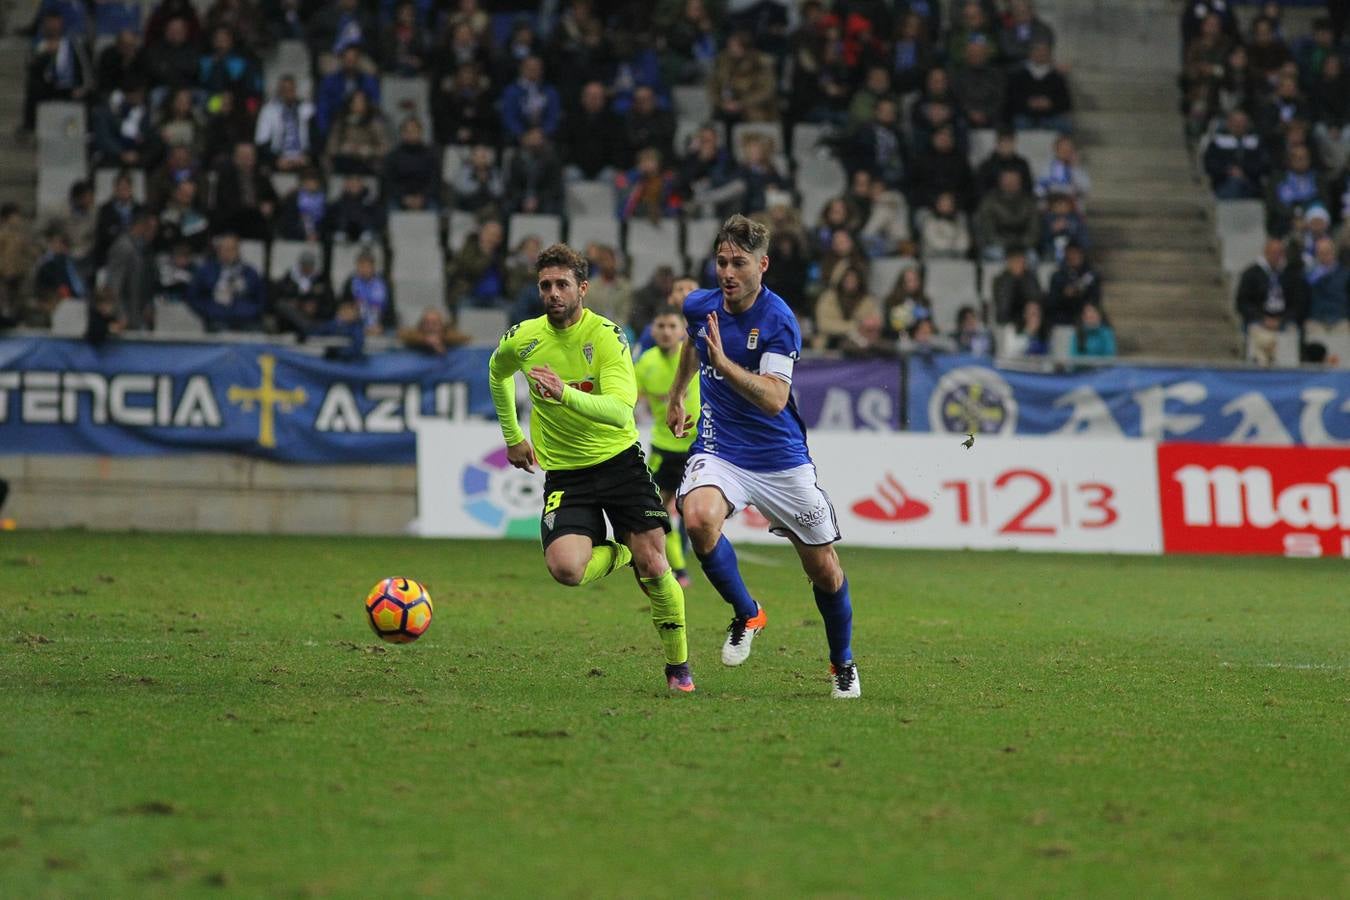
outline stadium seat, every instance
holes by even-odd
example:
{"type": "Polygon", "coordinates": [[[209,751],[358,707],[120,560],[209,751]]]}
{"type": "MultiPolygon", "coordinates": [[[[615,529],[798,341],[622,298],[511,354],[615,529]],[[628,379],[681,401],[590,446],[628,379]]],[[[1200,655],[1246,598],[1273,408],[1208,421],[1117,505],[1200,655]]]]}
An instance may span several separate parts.
{"type": "MultiPolygon", "coordinates": [[[[968,134],[967,157],[972,167],[978,167],[992,152],[996,144],[997,136],[995,129],[972,129],[968,134]]],[[[1037,172],[1033,166],[1033,175],[1037,172]]]]}
{"type": "Polygon", "coordinates": [[[276,83],[281,76],[289,74],[297,80],[297,87],[300,88],[303,80],[305,89],[299,90],[301,97],[312,97],[309,87],[312,70],[310,53],[305,42],[301,40],[283,40],[278,43],[274,52],[264,67],[265,90],[270,94],[275,91],[276,83]]]}
{"type": "Polygon", "coordinates": [[[695,270],[706,258],[715,252],[714,243],[723,221],[715,218],[702,218],[685,221],[685,252],[695,270]]]}
{"type": "Polygon", "coordinates": [[[381,80],[380,88],[381,98],[381,107],[389,121],[390,128],[395,134],[403,121],[411,114],[421,122],[425,133],[429,133],[429,84],[426,78],[405,78],[385,75],[381,80]]]}
{"type": "Polygon", "coordinates": [[[801,122],[793,125],[791,140],[791,156],[794,161],[800,161],[824,149],[822,143],[831,133],[830,127],[826,125],[801,122]]]}
{"type": "Polygon", "coordinates": [[[65,213],[68,209],[69,190],[72,184],[86,177],[87,172],[82,163],[77,166],[58,166],[43,164],[39,165],[38,174],[36,202],[39,213],[65,213]]]}
{"type": "Polygon", "coordinates": [[[435,278],[421,279],[401,278],[394,287],[395,304],[400,322],[405,326],[414,326],[424,310],[428,308],[444,309],[444,280],[435,278]]]}
{"type": "Polygon", "coordinates": [[[843,166],[833,157],[827,154],[815,153],[802,158],[798,162],[797,184],[804,190],[809,186],[829,191],[833,194],[843,193],[847,185],[847,177],[843,166]]]}
{"type": "Polygon", "coordinates": [[[449,185],[453,183],[461,167],[468,162],[472,149],[470,145],[446,145],[442,155],[442,181],[449,185]]]}
{"type": "Polygon", "coordinates": [[[267,272],[266,260],[267,250],[265,243],[259,240],[240,240],[239,245],[240,257],[245,263],[254,267],[261,276],[267,272]]]}
{"type": "MultiPolygon", "coordinates": [[[[121,170],[114,168],[105,168],[94,171],[95,205],[101,205],[112,198],[115,183],[117,176],[121,170]]],[[[137,202],[144,203],[146,198],[146,185],[145,172],[140,169],[127,169],[132,183],[133,196],[137,202]]]]}
{"type": "Polygon", "coordinates": [[[1258,228],[1263,228],[1265,223],[1265,207],[1262,200],[1219,200],[1215,202],[1216,227],[1221,238],[1226,234],[1249,231],[1258,228]]]}
{"type": "Polygon", "coordinates": [[[1281,332],[1277,341],[1274,362],[1277,367],[1297,367],[1300,363],[1300,341],[1298,333],[1295,329],[1290,328],[1281,332]]]}
{"type": "Polygon", "coordinates": [[[913,257],[895,256],[875,258],[871,260],[869,273],[868,288],[873,297],[880,303],[889,295],[902,271],[918,262],[913,257]]]}
{"type": "Polygon", "coordinates": [[[52,336],[63,337],[82,337],[85,333],[88,321],[88,302],[82,299],[68,298],[59,302],[52,314],[51,327],[52,336]]]}
{"type": "Polygon", "coordinates": [[[566,185],[566,213],[569,218],[595,216],[609,216],[614,214],[616,206],[616,194],[612,184],[603,180],[584,180],[570,183],[566,185]]]}
{"type": "Polygon", "coordinates": [[[684,271],[684,264],[678,253],[668,253],[664,254],[640,251],[635,253],[630,253],[628,259],[629,264],[628,271],[630,284],[636,289],[642,287],[647,284],[655,270],[662,266],[669,266],[676,274],[684,271]]]}
{"type": "Polygon", "coordinates": [[[554,215],[517,213],[510,216],[507,231],[507,244],[513,247],[526,237],[533,234],[540,239],[544,248],[562,240],[562,226],[561,217],[554,215]]]}
{"type": "Polygon", "coordinates": [[[411,244],[419,246],[429,243],[433,247],[438,244],[439,224],[437,213],[430,211],[393,211],[388,214],[387,231],[389,245],[396,250],[400,250],[411,244]]]}
{"type": "Polygon", "coordinates": [[[625,227],[624,250],[631,256],[640,254],[650,257],[677,261],[681,258],[679,224],[675,219],[664,219],[654,222],[647,219],[640,218],[629,221],[625,227]]]}
{"type": "Polygon", "coordinates": [[[1341,334],[1329,336],[1325,342],[1327,352],[1326,361],[1328,365],[1341,369],[1350,369],[1350,335],[1341,334]]]}
{"type": "Polygon", "coordinates": [[[53,139],[59,141],[77,140],[82,142],[87,133],[85,105],[78,102],[50,101],[37,104],[36,135],[40,142],[44,139],[53,139]]]}
{"type": "Polygon", "coordinates": [[[154,302],[156,333],[183,335],[200,335],[206,332],[201,320],[189,306],[182,302],[170,300],[162,297],[157,297],[154,302]]]}
{"type": "Polygon", "coordinates": [[[823,209],[830,200],[840,195],[843,190],[829,186],[821,186],[813,183],[799,173],[797,182],[800,187],[800,201],[798,206],[803,224],[809,229],[815,226],[823,209]]]}
{"type": "Polygon", "coordinates": [[[572,218],[568,224],[568,244],[581,251],[592,242],[618,249],[620,245],[620,221],[611,215],[572,218]]]}
{"type": "Polygon", "coordinates": [[[951,331],[955,326],[958,311],[962,306],[971,305],[978,309],[982,308],[977,291],[976,275],[977,271],[975,263],[965,260],[952,260],[941,259],[926,261],[925,266],[926,273],[925,286],[933,305],[932,310],[935,324],[941,332],[951,331]]]}
{"type": "Polygon", "coordinates": [[[992,262],[982,261],[979,265],[979,292],[981,297],[987,300],[991,297],[994,282],[1004,270],[1006,266],[1004,262],[992,262]]]}
{"type": "Polygon", "coordinates": [[[475,214],[461,210],[453,209],[448,213],[448,244],[451,252],[458,252],[464,245],[468,238],[478,230],[478,221],[475,214]]]}
{"type": "Polygon", "coordinates": [[[1073,355],[1073,349],[1077,329],[1072,325],[1057,325],[1052,328],[1049,337],[1048,355],[1054,360],[1063,361],[1070,359],[1073,355]]]}
{"type": "Polygon", "coordinates": [[[373,253],[376,264],[376,271],[384,272],[384,255],[383,248],[376,244],[334,244],[332,248],[329,272],[335,289],[340,290],[341,286],[354,270],[357,258],[363,250],[369,250],[373,253]]]}
{"type": "Polygon", "coordinates": [[[1017,150],[1027,160],[1032,172],[1033,179],[1039,178],[1053,158],[1053,145],[1060,135],[1057,131],[1045,129],[1019,131],[1017,135],[1017,150]]]}
{"type": "Polygon", "coordinates": [[[679,85],[672,89],[673,106],[677,118],[701,122],[708,121],[712,115],[712,110],[706,87],[702,85],[679,85]]]}
{"type": "Polygon", "coordinates": [[[274,172],[269,176],[272,186],[278,197],[283,199],[299,187],[299,176],[292,172],[274,172]]]}
{"type": "Polygon", "coordinates": [[[459,309],[455,326],[462,332],[470,336],[475,344],[497,344],[508,325],[508,318],[505,311],[497,309],[483,309],[463,307],[459,309]]]}
{"type": "Polygon", "coordinates": [[[1266,236],[1264,204],[1258,200],[1216,201],[1215,208],[1216,228],[1220,243],[1223,271],[1235,278],[1261,254],[1266,236]]]}
{"type": "Polygon", "coordinates": [[[319,244],[300,241],[291,241],[277,240],[272,243],[269,258],[267,273],[267,279],[274,281],[283,277],[287,271],[297,264],[301,255],[307,250],[315,253],[321,268],[323,257],[323,248],[319,244]]]}

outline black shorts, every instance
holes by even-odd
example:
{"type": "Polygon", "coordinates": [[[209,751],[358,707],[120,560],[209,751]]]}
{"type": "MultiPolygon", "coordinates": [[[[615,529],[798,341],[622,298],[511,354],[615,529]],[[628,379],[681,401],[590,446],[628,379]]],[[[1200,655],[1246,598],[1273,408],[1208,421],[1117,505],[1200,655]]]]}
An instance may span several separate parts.
{"type": "Polygon", "coordinates": [[[604,462],[586,468],[547,472],[544,486],[544,507],[541,519],[541,536],[544,547],[565,534],[588,535],[595,544],[604,541],[607,535],[605,521],[607,517],[616,539],[623,541],[631,534],[661,528],[668,533],[671,529],[669,515],[650,476],[641,447],[636,444],[604,462]]]}
{"type": "Polygon", "coordinates": [[[650,455],[649,465],[654,483],[662,490],[674,492],[679,489],[689,454],[683,451],[671,451],[652,447],[650,455]]]}

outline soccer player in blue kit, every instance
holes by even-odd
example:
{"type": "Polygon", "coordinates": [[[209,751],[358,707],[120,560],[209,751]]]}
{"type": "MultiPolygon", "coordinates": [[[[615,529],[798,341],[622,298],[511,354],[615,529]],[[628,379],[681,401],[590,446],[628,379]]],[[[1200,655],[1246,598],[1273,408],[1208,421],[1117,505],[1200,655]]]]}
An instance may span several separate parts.
{"type": "Polygon", "coordinates": [[[735,611],[722,650],[722,663],[735,667],[747,661],[755,635],[767,625],[766,612],[751,596],[739,572],[735,551],[722,532],[724,521],[751,503],[769,520],[772,532],[790,539],[813,586],[829,647],[832,698],[859,698],[860,684],[851,649],[852,613],[848,584],[833,545],[840,537],[832,505],[816,480],[816,471],[806,446],[805,429],[790,393],[793,367],[802,347],[797,319],[785,301],[761,283],[768,266],[769,229],[739,214],[724,222],[714,245],[719,288],[690,292],[682,306],[691,340],[685,342],[680,365],[668,399],[667,424],[680,437],[695,425],[683,402],[687,386],[697,372],[700,379],[701,409],[678,497],[682,516],[706,577],[735,611]]]}

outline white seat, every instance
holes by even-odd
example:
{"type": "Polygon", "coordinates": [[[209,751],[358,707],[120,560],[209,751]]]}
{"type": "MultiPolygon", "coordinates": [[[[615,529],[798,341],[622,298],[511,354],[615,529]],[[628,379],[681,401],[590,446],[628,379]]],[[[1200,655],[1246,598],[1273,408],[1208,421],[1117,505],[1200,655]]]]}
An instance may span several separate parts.
{"type": "Polygon", "coordinates": [[[420,244],[425,242],[438,243],[439,224],[437,214],[431,211],[391,211],[388,216],[387,229],[390,245],[397,250],[403,248],[405,242],[416,242],[420,244]]]}
{"type": "Polygon", "coordinates": [[[472,149],[471,145],[446,145],[442,155],[442,180],[448,184],[452,183],[461,167],[469,161],[472,149]]]}
{"type": "Polygon", "coordinates": [[[722,221],[715,218],[689,219],[685,225],[685,252],[695,269],[706,259],[715,253],[714,243],[722,225],[722,221]]]}
{"type": "Polygon", "coordinates": [[[969,305],[981,309],[976,280],[977,268],[973,262],[962,260],[937,260],[927,261],[925,265],[925,285],[927,293],[932,301],[934,323],[940,332],[949,332],[955,328],[958,310],[963,306],[969,305]]]}
{"type": "Polygon", "coordinates": [[[911,266],[916,265],[918,261],[911,257],[897,256],[872,258],[870,265],[868,288],[873,297],[880,301],[889,295],[896,283],[902,271],[911,266]]]}
{"type": "Polygon", "coordinates": [[[584,180],[570,183],[566,186],[566,211],[569,218],[593,216],[608,216],[614,214],[616,201],[615,190],[612,184],[603,180],[584,180]]]}
{"type": "Polygon", "coordinates": [[[205,328],[199,316],[185,303],[158,297],[154,300],[155,320],[155,332],[160,333],[190,335],[205,334],[205,328]]]}
{"type": "Polygon", "coordinates": [[[474,214],[463,210],[454,209],[450,211],[448,218],[448,243],[452,252],[458,252],[478,229],[478,220],[474,214]]]}
{"type": "Polygon", "coordinates": [[[427,79],[417,77],[409,78],[385,76],[381,80],[380,90],[381,96],[381,107],[388,118],[392,128],[397,129],[402,121],[410,115],[415,116],[423,126],[424,130],[428,127],[429,85],[427,79]]]}
{"type": "Polygon", "coordinates": [[[1265,206],[1261,200],[1217,200],[1215,204],[1216,229],[1221,239],[1228,234],[1246,232],[1256,229],[1263,229],[1265,221],[1265,206]]]}
{"type": "MultiPolygon", "coordinates": [[[[103,168],[95,171],[94,176],[95,204],[100,206],[112,198],[116,179],[121,170],[114,168],[103,168]]],[[[146,196],[145,186],[146,182],[144,170],[139,169],[128,169],[127,173],[131,180],[134,200],[144,204],[146,196]]]]}
{"type": "Polygon", "coordinates": [[[675,274],[683,271],[683,263],[678,254],[665,254],[641,251],[636,253],[629,254],[629,283],[638,287],[646,285],[650,280],[654,271],[661,266],[669,266],[675,274]]]}
{"type": "Polygon", "coordinates": [[[1067,360],[1073,356],[1073,348],[1075,341],[1077,329],[1071,325],[1058,325],[1051,328],[1048,352],[1049,356],[1053,359],[1062,361],[1067,360]]]}
{"type": "Polygon", "coordinates": [[[38,169],[37,193],[36,200],[39,213],[65,213],[68,209],[69,190],[74,183],[85,178],[88,171],[82,166],[53,166],[43,165],[38,169]]]}
{"type": "Polygon", "coordinates": [[[793,159],[799,161],[823,149],[821,142],[831,134],[831,129],[828,125],[801,122],[794,125],[792,130],[791,145],[791,155],[793,159]]]}
{"type": "Polygon", "coordinates": [[[505,311],[497,309],[483,309],[464,307],[459,309],[455,326],[462,332],[470,336],[475,344],[497,344],[507,327],[508,319],[505,311]]]}
{"type": "Polygon", "coordinates": [[[1246,231],[1229,233],[1223,236],[1221,244],[1222,265],[1224,272],[1235,278],[1248,266],[1255,262],[1262,253],[1266,237],[1263,226],[1246,231]]]}
{"type": "Polygon", "coordinates": [[[843,190],[833,187],[822,187],[814,184],[799,175],[798,180],[801,195],[799,206],[802,222],[809,227],[814,227],[828,202],[841,194],[843,190]]]}
{"type": "Polygon", "coordinates": [[[393,251],[392,274],[401,277],[422,278],[428,273],[438,273],[443,270],[444,262],[439,236],[439,221],[435,213],[420,211],[398,211],[390,213],[388,223],[388,242],[393,251]]]}
{"type": "Polygon", "coordinates": [[[1017,133],[1017,150],[1027,161],[1033,173],[1039,173],[1045,170],[1053,159],[1053,145],[1060,135],[1057,131],[1045,129],[1024,130],[1017,133]]]}
{"type": "Polygon", "coordinates": [[[267,274],[268,280],[277,280],[284,276],[288,270],[297,264],[301,255],[307,250],[314,253],[322,268],[323,249],[320,244],[301,241],[291,241],[277,240],[272,242],[267,274]]]}
{"type": "Polygon", "coordinates": [[[1326,363],[1333,367],[1343,369],[1350,369],[1350,334],[1328,335],[1324,342],[1327,350],[1326,363]]]}
{"type": "Polygon", "coordinates": [[[986,261],[979,264],[979,280],[980,296],[987,299],[991,296],[994,282],[1006,268],[1005,262],[994,262],[986,261]]]}
{"type": "Polygon", "coordinates": [[[609,216],[571,218],[568,230],[568,243],[577,250],[584,252],[586,246],[592,242],[616,249],[620,248],[620,224],[617,218],[609,216]]]}
{"type": "Polygon", "coordinates": [[[1038,264],[1036,268],[1036,273],[1038,281],[1042,289],[1048,292],[1050,281],[1057,270],[1059,265],[1052,261],[1043,261],[1038,264]]]}
{"type": "Polygon", "coordinates": [[[396,280],[393,286],[396,307],[399,319],[404,326],[413,326],[426,308],[433,308],[444,310],[444,279],[414,279],[404,278],[396,280]]]}
{"type": "Polygon", "coordinates": [[[265,243],[259,240],[239,240],[239,251],[242,261],[251,266],[261,275],[267,271],[266,259],[267,251],[265,243]]]}
{"type": "Polygon", "coordinates": [[[526,237],[533,235],[539,238],[544,248],[561,241],[562,231],[562,220],[558,215],[517,213],[510,216],[507,231],[507,244],[513,247],[526,237]]]}
{"type": "Polygon", "coordinates": [[[66,298],[58,304],[52,314],[51,333],[58,337],[80,337],[85,334],[88,321],[88,302],[82,299],[72,298],[66,298]]]}
{"type": "Polygon", "coordinates": [[[804,192],[808,186],[836,194],[842,193],[847,187],[847,177],[843,166],[831,156],[817,152],[798,160],[797,182],[804,192]]]}
{"type": "Polygon", "coordinates": [[[1292,328],[1288,328],[1279,333],[1277,340],[1274,361],[1274,365],[1280,367],[1297,367],[1300,363],[1300,342],[1297,330],[1292,328]]]}
{"type": "Polygon", "coordinates": [[[85,105],[79,102],[49,101],[37,104],[36,135],[40,141],[46,137],[60,141],[78,140],[82,142],[87,132],[85,105]]]}
{"type": "Polygon", "coordinates": [[[285,198],[299,187],[299,175],[293,172],[273,172],[270,177],[271,184],[278,197],[285,198]]]}
{"type": "Polygon", "coordinates": [[[680,247],[679,222],[673,219],[664,219],[653,222],[644,218],[629,220],[625,232],[625,251],[631,255],[640,254],[678,260],[681,255],[680,247]]]}
{"type": "Polygon", "coordinates": [[[997,132],[993,129],[972,129],[968,134],[968,141],[967,156],[972,167],[978,167],[993,151],[997,141],[997,132]]]}
{"type": "Polygon", "coordinates": [[[693,86],[677,86],[672,89],[672,97],[674,109],[677,117],[701,121],[705,121],[711,118],[712,110],[706,87],[699,85],[693,86]]]}
{"type": "Polygon", "coordinates": [[[377,273],[384,271],[384,255],[383,250],[379,245],[369,244],[333,244],[329,269],[334,287],[339,289],[346,280],[354,271],[357,258],[363,251],[368,250],[374,255],[377,273]]]}

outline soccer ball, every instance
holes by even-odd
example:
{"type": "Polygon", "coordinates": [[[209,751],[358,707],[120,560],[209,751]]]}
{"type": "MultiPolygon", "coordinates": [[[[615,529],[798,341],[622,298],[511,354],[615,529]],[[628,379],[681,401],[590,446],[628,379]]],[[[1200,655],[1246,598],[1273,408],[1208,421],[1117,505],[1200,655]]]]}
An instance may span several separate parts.
{"type": "Polygon", "coordinates": [[[416,581],[401,577],[391,577],[381,581],[371,590],[365,601],[369,624],[377,636],[386,641],[396,643],[407,643],[415,640],[427,631],[431,623],[433,612],[432,600],[424,586],[416,581]]]}

